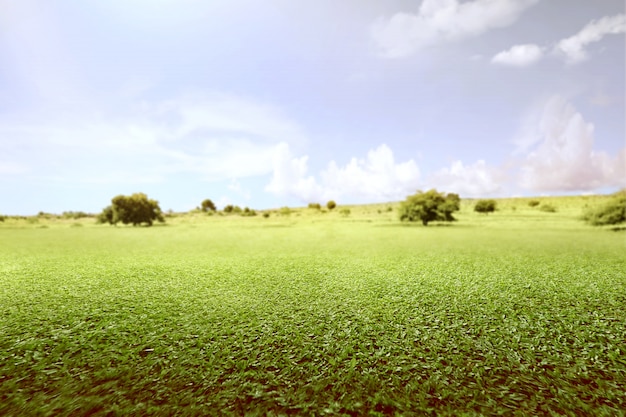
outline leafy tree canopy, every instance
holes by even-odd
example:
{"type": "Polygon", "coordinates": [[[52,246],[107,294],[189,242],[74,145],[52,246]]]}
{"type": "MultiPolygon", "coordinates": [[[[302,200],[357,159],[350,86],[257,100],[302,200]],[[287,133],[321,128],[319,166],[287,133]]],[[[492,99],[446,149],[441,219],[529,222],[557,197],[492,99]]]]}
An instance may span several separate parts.
{"type": "Polygon", "coordinates": [[[401,203],[399,211],[401,221],[411,221],[409,222],[421,221],[424,226],[427,226],[430,221],[455,221],[452,212],[460,210],[460,198],[458,194],[451,193],[447,194],[437,192],[434,188],[426,192],[419,191],[415,194],[407,197],[405,201],[401,203]]]}
{"type": "Polygon", "coordinates": [[[103,209],[102,213],[98,217],[98,222],[103,223],[116,224],[121,221],[124,224],[131,224],[135,226],[145,223],[149,226],[153,225],[154,220],[161,222],[165,221],[161,210],[156,200],[150,199],[143,193],[135,193],[130,196],[118,195],[112,199],[112,204],[103,209]]]}

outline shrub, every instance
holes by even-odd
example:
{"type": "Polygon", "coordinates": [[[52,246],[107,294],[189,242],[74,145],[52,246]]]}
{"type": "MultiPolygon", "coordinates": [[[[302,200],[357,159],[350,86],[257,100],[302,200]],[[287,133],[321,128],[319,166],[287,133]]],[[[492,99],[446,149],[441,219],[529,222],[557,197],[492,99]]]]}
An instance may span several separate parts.
{"type": "Polygon", "coordinates": [[[40,211],[37,216],[40,218],[47,219],[49,220],[55,217],[55,215],[50,213],[45,213],[47,212],[40,211]]]}
{"type": "Polygon", "coordinates": [[[292,210],[288,207],[287,206],[280,208],[279,213],[279,214],[285,216],[289,216],[292,212],[292,210]]]}
{"type": "Polygon", "coordinates": [[[6,220],[7,216],[1,215],[0,216],[0,222],[4,222],[6,220]]]}
{"type": "Polygon", "coordinates": [[[555,206],[546,203],[546,204],[541,205],[539,208],[540,211],[552,213],[556,212],[557,210],[555,206]]]}
{"type": "Polygon", "coordinates": [[[255,210],[252,210],[247,207],[246,206],[241,214],[243,216],[249,217],[254,216],[258,215],[257,214],[255,210]]]}
{"type": "Polygon", "coordinates": [[[541,203],[537,200],[530,200],[528,203],[529,206],[531,207],[535,207],[539,205],[541,203]]]}
{"type": "Polygon", "coordinates": [[[351,213],[350,209],[346,208],[342,208],[340,211],[340,214],[345,217],[349,216],[351,213]]]}
{"type": "Polygon", "coordinates": [[[425,192],[419,191],[415,194],[407,197],[405,201],[401,203],[399,211],[401,221],[407,221],[412,222],[420,220],[425,227],[432,221],[455,221],[452,212],[460,210],[460,198],[458,194],[450,193],[446,195],[438,192],[434,189],[425,192]]]}
{"type": "Polygon", "coordinates": [[[243,210],[239,206],[235,205],[232,210],[233,213],[237,214],[241,214],[243,210]]]}
{"type": "Polygon", "coordinates": [[[313,209],[321,210],[321,205],[318,203],[309,203],[308,206],[308,208],[313,209]]]}
{"type": "Polygon", "coordinates": [[[583,219],[592,225],[596,226],[609,225],[617,225],[622,223],[626,223],[626,189],[614,194],[612,199],[599,207],[589,209],[583,214],[583,219]]]}
{"type": "Polygon", "coordinates": [[[333,210],[337,206],[335,201],[333,200],[331,200],[327,202],[326,206],[329,210],[333,210]]]}
{"type": "Polygon", "coordinates": [[[81,211],[75,211],[77,212],[71,211],[65,211],[62,213],[62,217],[68,219],[78,219],[83,218],[90,217],[93,216],[89,214],[81,211]]]}
{"type": "Polygon", "coordinates": [[[496,200],[490,199],[482,199],[477,201],[474,207],[474,211],[481,213],[487,214],[496,210],[497,203],[496,200]]]}
{"type": "Polygon", "coordinates": [[[234,208],[234,206],[232,205],[226,205],[223,210],[226,213],[232,213],[234,208]]]}
{"type": "Polygon", "coordinates": [[[263,215],[264,218],[268,218],[270,217],[270,213],[268,212],[264,212],[263,215]]]}

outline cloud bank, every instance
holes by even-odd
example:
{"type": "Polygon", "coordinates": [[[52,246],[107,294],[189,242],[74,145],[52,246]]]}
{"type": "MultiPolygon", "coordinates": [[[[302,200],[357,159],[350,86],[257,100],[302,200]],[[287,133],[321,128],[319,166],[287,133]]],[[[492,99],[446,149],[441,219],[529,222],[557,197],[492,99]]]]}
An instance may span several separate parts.
{"type": "Polygon", "coordinates": [[[266,186],[266,191],[282,196],[289,196],[297,198],[304,202],[309,201],[322,201],[330,199],[359,199],[365,201],[386,201],[402,199],[408,194],[415,192],[419,185],[420,171],[416,163],[411,159],[405,162],[396,163],[393,153],[387,145],[383,144],[368,152],[366,158],[352,158],[345,166],[341,167],[334,161],[330,162],[325,170],[320,173],[320,182],[313,176],[308,174],[307,160],[309,156],[293,157],[286,145],[281,146],[274,159],[274,170],[271,182],[266,186]]]}

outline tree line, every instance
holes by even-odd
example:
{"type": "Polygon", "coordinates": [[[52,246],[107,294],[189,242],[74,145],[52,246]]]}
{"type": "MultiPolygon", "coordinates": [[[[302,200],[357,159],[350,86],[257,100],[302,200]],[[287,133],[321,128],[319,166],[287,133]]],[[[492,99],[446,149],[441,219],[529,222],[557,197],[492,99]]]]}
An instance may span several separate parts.
{"type": "MultiPolygon", "coordinates": [[[[456,220],[453,214],[460,210],[461,197],[457,194],[438,192],[435,188],[425,192],[419,191],[415,194],[409,196],[400,204],[399,213],[400,220],[404,222],[420,222],[425,226],[434,221],[451,222],[456,220]]],[[[121,223],[136,226],[144,224],[151,226],[155,221],[162,222],[166,221],[157,201],[149,198],[145,193],[135,193],[129,196],[119,195],[113,198],[110,205],[104,208],[97,218],[99,223],[107,223],[114,225],[121,223]]],[[[602,206],[587,210],[581,218],[594,226],[622,224],[626,222],[626,190],[621,190],[613,195],[611,199],[602,206]]],[[[493,199],[481,199],[474,204],[474,211],[486,214],[494,212],[497,208],[497,202],[493,199]]],[[[224,213],[235,213],[245,216],[255,216],[257,211],[247,208],[242,209],[238,206],[228,205],[224,209],[224,213]]],[[[204,199],[198,209],[204,212],[211,213],[218,211],[212,200],[204,199]]],[[[334,200],[329,200],[325,206],[332,211],[337,205],[334,200]]],[[[321,210],[321,205],[317,203],[309,203],[308,207],[321,210]]],[[[529,206],[537,206],[540,202],[532,200],[529,206]]],[[[542,211],[553,211],[551,206],[542,211]]],[[[0,222],[5,219],[0,216],[0,222]]]]}

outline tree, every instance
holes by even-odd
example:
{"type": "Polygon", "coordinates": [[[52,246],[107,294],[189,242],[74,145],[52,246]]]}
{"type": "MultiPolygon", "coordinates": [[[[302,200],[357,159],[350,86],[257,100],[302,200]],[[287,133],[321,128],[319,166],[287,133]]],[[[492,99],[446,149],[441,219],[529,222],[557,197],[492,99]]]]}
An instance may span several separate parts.
{"type": "Polygon", "coordinates": [[[329,200],[326,205],[329,210],[333,210],[336,206],[336,202],[333,200],[329,200]]]}
{"type": "Polygon", "coordinates": [[[437,192],[434,188],[426,192],[419,191],[415,194],[407,197],[405,201],[401,203],[399,211],[401,221],[421,221],[424,226],[427,226],[430,221],[455,221],[452,212],[460,210],[460,197],[456,194],[452,193],[446,194],[437,192]]]}
{"type": "Polygon", "coordinates": [[[114,225],[121,221],[124,224],[131,224],[135,226],[145,223],[150,227],[155,219],[160,222],[165,221],[161,210],[156,200],[148,199],[147,195],[143,193],[135,193],[130,196],[118,195],[111,200],[112,204],[106,207],[98,217],[99,223],[109,223],[114,225]]]}
{"type": "Polygon", "coordinates": [[[592,225],[596,226],[611,225],[617,225],[622,223],[626,223],[626,188],[614,194],[612,198],[600,207],[590,209],[583,215],[583,219],[592,225]]]}
{"type": "Polygon", "coordinates": [[[477,201],[474,207],[474,210],[479,213],[482,213],[487,214],[496,210],[497,203],[496,200],[490,199],[482,199],[477,201]]]}
{"type": "Polygon", "coordinates": [[[206,199],[202,201],[201,206],[201,210],[205,212],[212,211],[216,211],[216,207],[214,203],[210,199],[206,199]]]}

